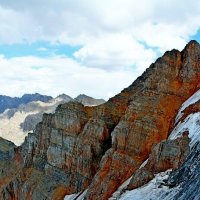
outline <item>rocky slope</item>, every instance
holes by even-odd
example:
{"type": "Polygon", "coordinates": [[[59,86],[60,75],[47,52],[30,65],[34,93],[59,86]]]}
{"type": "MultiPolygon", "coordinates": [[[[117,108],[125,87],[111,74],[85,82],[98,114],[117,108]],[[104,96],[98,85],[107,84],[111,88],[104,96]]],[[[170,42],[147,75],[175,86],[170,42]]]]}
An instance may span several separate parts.
{"type": "MultiPolygon", "coordinates": [[[[4,200],[17,199],[63,199],[65,195],[69,195],[75,193],[81,198],[98,200],[107,199],[112,196],[121,184],[132,176],[130,184],[127,188],[131,190],[146,183],[154,177],[154,173],[158,173],[169,168],[179,169],[188,161],[187,155],[190,155],[190,131],[185,133],[183,138],[176,138],[172,141],[162,141],[167,139],[174,127],[177,113],[183,102],[200,89],[200,45],[195,41],[191,41],[181,52],[174,50],[167,52],[147,69],[142,76],[137,79],[131,86],[127,88],[104,104],[96,107],[84,107],[81,103],[75,102],[71,102],[58,106],[54,114],[45,114],[41,123],[37,125],[35,131],[26,137],[25,142],[19,147],[14,147],[15,154],[12,160],[14,164],[5,168],[2,176],[1,174],[0,194],[0,198],[4,200]],[[141,164],[149,158],[143,170],[141,164]],[[143,177],[142,181],[137,182],[138,177],[143,177]]],[[[181,118],[182,121],[187,114],[183,114],[181,118]]]]}
{"type": "Polygon", "coordinates": [[[59,104],[63,104],[68,102],[71,101],[82,101],[83,105],[91,106],[98,105],[106,101],[99,99],[95,99],[91,97],[89,97],[85,95],[80,95],[76,98],[74,99],[67,95],[63,94],[55,98],[53,98],[46,102],[38,101],[33,101],[26,104],[21,104],[18,108],[8,109],[2,113],[0,115],[0,136],[13,142],[17,145],[20,145],[24,140],[24,139],[28,132],[32,132],[35,128],[36,124],[42,121],[42,117],[44,113],[54,113],[56,108],[59,104]]]}
{"type": "MultiPolygon", "coordinates": [[[[181,199],[179,200],[192,199],[199,200],[200,198],[200,150],[200,89],[189,99],[184,103],[178,113],[174,127],[167,141],[163,143],[173,143],[178,140],[186,141],[185,144],[188,148],[183,148],[185,154],[181,154],[180,151],[177,151],[177,147],[169,145],[163,148],[160,148],[160,152],[155,154],[155,149],[158,150],[158,148],[163,142],[160,143],[153,148],[152,152],[149,157],[148,161],[141,168],[136,171],[128,182],[115,196],[116,198],[114,198],[114,194],[112,199],[117,199],[128,200],[134,198],[136,200],[144,199],[145,200],[157,199],[158,200],[174,200],[181,199]],[[177,159],[177,152],[180,156],[184,157],[177,159]],[[169,165],[170,161],[176,165],[169,165]],[[176,164],[179,160],[179,166],[176,164]],[[160,163],[164,163],[164,165],[160,165],[160,163]],[[189,141],[187,139],[189,136],[189,141]],[[156,176],[153,174],[157,174],[156,176]]],[[[180,148],[183,145],[179,145],[180,148]]]]}

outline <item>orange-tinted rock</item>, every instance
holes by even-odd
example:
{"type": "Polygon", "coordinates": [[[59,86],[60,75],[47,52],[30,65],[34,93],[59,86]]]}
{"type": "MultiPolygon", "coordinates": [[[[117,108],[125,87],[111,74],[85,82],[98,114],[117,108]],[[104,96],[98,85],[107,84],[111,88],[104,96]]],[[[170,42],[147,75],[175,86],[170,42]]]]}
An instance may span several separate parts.
{"type": "Polygon", "coordinates": [[[184,121],[186,117],[190,114],[195,113],[199,111],[200,111],[200,100],[195,103],[190,105],[183,111],[183,115],[179,120],[177,123],[180,121],[184,121]]]}
{"type": "Polygon", "coordinates": [[[63,200],[65,196],[66,192],[67,194],[66,186],[65,188],[62,184],[62,186],[58,186],[55,190],[52,196],[52,200],[63,200]]]}
{"type": "MultiPolygon", "coordinates": [[[[33,200],[43,198],[47,193],[50,197],[61,198],[58,196],[59,190],[61,195],[73,193],[88,189],[86,199],[107,199],[130,175],[134,173],[144,160],[149,156],[152,146],[167,138],[177,112],[182,103],[196,91],[200,88],[200,47],[198,43],[191,41],[182,52],[175,50],[166,53],[147,69],[145,73],[140,77],[130,86],[104,104],[96,107],[84,107],[81,103],[73,102],[59,106],[56,110],[55,114],[44,114],[42,122],[38,124],[34,133],[28,135],[24,143],[19,149],[23,162],[24,168],[21,169],[21,174],[26,174],[26,168],[33,169],[28,177],[24,179],[17,177],[8,184],[12,186],[14,182],[15,188],[20,191],[20,188],[24,188],[28,185],[29,190],[25,190],[21,198],[32,198],[33,200]],[[42,179],[37,183],[36,173],[41,175],[42,179]],[[38,192],[38,187],[41,187],[42,192],[38,192]]],[[[0,191],[7,191],[8,185],[0,191]]],[[[13,199],[8,197],[8,200],[13,199]]]]}
{"type": "MultiPolygon", "coordinates": [[[[166,139],[177,112],[182,103],[196,91],[200,88],[200,47],[198,43],[191,41],[182,52],[175,50],[166,53],[163,57],[158,59],[142,76],[138,78],[135,83],[138,83],[137,90],[132,92],[130,103],[124,115],[112,133],[112,148],[113,155],[108,158],[110,161],[116,154],[120,153],[124,155],[117,162],[115,159],[115,163],[122,163],[117,165],[113,164],[111,168],[104,173],[104,166],[101,167],[91,185],[87,193],[87,199],[106,199],[111,196],[111,195],[119,185],[127,179],[127,175],[130,171],[134,172],[137,167],[147,158],[150,152],[152,145],[157,143],[164,139],[166,139]],[[127,156],[129,156],[132,161],[133,165],[128,165],[124,164],[127,156]],[[122,171],[119,177],[115,175],[118,171],[122,171]],[[110,179],[112,176],[112,182],[110,179]]],[[[105,160],[101,165],[106,162],[105,160]]]]}
{"type": "Polygon", "coordinates": [[[155,174],[165,171],[169,169],[176,169],[184,162],[186,158],[189,153],[189,144],[190,140],[188,137],[188,132],[184,134],[182,138],[178,138],[175,140],[171,140],[163,141],[154,146],[153,147],[151,153],[147,162],[145,166],[137,170],[134,174],[127,188],[129,190],[131,190],[140,187],[145,184],[149,182],[152,178],[153,179],[155,174]]]}

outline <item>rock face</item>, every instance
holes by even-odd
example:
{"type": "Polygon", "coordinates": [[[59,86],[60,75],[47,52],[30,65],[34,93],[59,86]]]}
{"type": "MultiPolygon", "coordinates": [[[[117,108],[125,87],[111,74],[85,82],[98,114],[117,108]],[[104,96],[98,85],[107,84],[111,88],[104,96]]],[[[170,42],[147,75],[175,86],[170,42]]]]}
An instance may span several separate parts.
{"type": "Polygon", "coordinates": [[[178,138],[174,140],[171,140],[163,141],[159,143],[152,147],[152,150],[146,165],[135,172],[127,188],[129,190],[131,190],[142,186],[147,183],[154,178],[154,174],[160,173],[165,171],[169,169],[178,169],[178,166],[179,168],[181,164],[183,164],[185,160],[189,153],[189,143],[188,132],[185,132],[184,136],[182,138],[178,138]]]}
{"type": "Polygon", "coordinates": [[[200,166],[200,143],[196,143],[196,145],[192,148],[191,152],[186,161],[180,168],[175,171],[171,173],[167,181],[167,186],[168,184],[170,188],[173,188],[181,185],[180,189],[173,197],[174,200],[178,199],[182,200],[187,199],[200,199],[200,170],[199,172],[200,166]]]}
{"type": "Polygon", "coordinates": [[[190,97],[181,107],[176,117],[176,120],[172,131],[168,139],[152,147],[152,152],[147,160],[132,176],[130,181],[116,192],[117,196],[117,199],[127,200],[132,199],[138,200],[142,199],[147,200],[155,199],[160,200],[176,200],[178,199],[183,200],[187,199],[192,200],[196,200],[200,199],[200,173],[199,169],[200,165],[200,155],[199,157],[200,142],[200,89],[195,94],[190,97]]]}
{"type": "Polygon", "coordinates": [[[99,199],[106,199],[129,177],[130,177],[133,173],[148,156],[152,145],[157,143],[162,140],[167,138],[174,119],[179,108],[185,100],[193,94],[200,86],[199,79],[200,81],[200,45],[192,40],[185,48],[182,52],[175,50],[165,53],[163,57],[158,59],[142,76],[136,80],[137,87],[133,87],[134,89],[130,98],[128,106],[125,113],[122,117],[112,133],[112,147],[106,154],[101,163],[101,167],[89,187],[86,198],[91,200],[95,196],[99,199]]]}
{"type": "Polygon", "coordinates": [[[22,146],[15,150],[17,153],[14,159],[15,163],[19,162],[21,166],[19,175],[12,176],[8,175],[8,184],[1,184],[0,195],[1,199],[63,199],[65,194],[76,193],[88,189],[84,199],[90,199],[101,200],[108,199],[117,188],[138,169],[142,162],[148,158],[151,151],[151,156],[149,160],[149,169],[160,171],[170,167],[177,168],[183,162],[188,146],[188,139],[186,136],[182,139],[177,139],[173,141],[160,142],[166,140],[172,128],[177,112],[184,101],[200,88],[200,46],[196,41],[191,41],[181,53],[177,49],[166,53],[147,69],[145,73],[140,77],[130,86],[104,104],[96,107],[84,107],[81,103],[75,102],[71,102],[58,106],[54,114],[45,114],[41,123],[38,124],[34,133],[29,134],[22,146]],[[41,180],[37,180],[38,175],[41,180]]]}
{"type": "Polygon", "coordinates": [[[0,160],[11,160],[14,156],[14,150],[15,146],[12,142],[5,140],[2,138],[0,138],[0,160]]]}

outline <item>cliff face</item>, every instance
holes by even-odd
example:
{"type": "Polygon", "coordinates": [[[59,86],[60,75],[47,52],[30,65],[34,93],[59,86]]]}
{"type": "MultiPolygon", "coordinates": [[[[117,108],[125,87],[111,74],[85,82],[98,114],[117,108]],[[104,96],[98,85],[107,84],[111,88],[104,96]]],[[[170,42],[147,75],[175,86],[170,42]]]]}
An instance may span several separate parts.
{"type": "Polygon", "coordinates": [[[162,140],[167,138],[170,129],[177,112],[182,103],[196,91],[200,86],[199,79],[200,81],[200,46],[195,42],[190,42],[182,52],[175,50],[166,53],[163,57],[158,59],[139,79],[138,90],[133,87],[133,91],[130,98],[130,102],[125,113],[122,117],[112,133],[112,147],[106,154],[101,162],[101,167],[89,187],[87,194],[87,199],[93,199],[94,195],[98,199],[107,199],[118,188],[119,184],[125,181],[140,165],[149,155],[152,145],[162,140]]]}
{"type": "Polygon", "coordinates": [[[132,176],[132,177],[123,184],[112,196],[113,200],[116,199],[127,200],[131,199],[138,200],[142,199],[147,200],[155,199],[158,200],[186,200],[184,199],[195,200],[200,199],[200,160],[200,113],[200,89],[195,94],[190,97],[181,107],[176,117],[173,129],[170,134],[167,140],[161,142],[153,146],[149,157],[132,176]]]}
{"type": "MultiPolygon", "coordinates": [[[[0,184],[0,199],[63,199],[66,194],[76,193],[84,190],[88,188],[85,199],[108,199],[117,188],[138,169],[142,162],[148,158],[152,147],[156,144],[167,138],[172,128],[177,112],[184,101],[200,88],[200,46],[196,41],[191,41],[182,52],[175,50],[166,53],[147,69],[148,70],[130,86],[104,104],[96,107],[85,107],[80,103],[76,102],[72,102],[58,106],[54,114],[45,114],[41,123],[38,124],[34,133],[29,134],[22,146],[17,148],[14,147],[15,153],[14,160],[15,166],[20,173],[9,175],[9,165],[6,169],[1,179],[7,176],[7,181],[0,184]]],[[[188,139],[182,141],[177,141],[171,144],[166,144],[172,146],[179,152],[176,156],[177,163],[169,162],[166,166],[179,166],[179,160],[182,160],[183,149],[187,149],[188,139]]],[[[151,169],[153,165],[157,171],[166,167],[164,162],[160,162],[160,166],[154,166],[153,161],[156,156],[152,156],[151,169]]],[[[152,153],[152,155],[156,154],[161,147],[159,145],[152,153]]],[[[167,146],[163,142],[161,146],[167,146]]]]}

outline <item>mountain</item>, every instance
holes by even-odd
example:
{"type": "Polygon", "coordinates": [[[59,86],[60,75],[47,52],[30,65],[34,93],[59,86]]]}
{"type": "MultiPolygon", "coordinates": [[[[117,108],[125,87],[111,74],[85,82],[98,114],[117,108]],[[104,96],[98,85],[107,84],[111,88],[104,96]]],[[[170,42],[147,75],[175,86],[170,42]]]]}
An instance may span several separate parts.
{"type": "Polygon", "coordinates": [[[59,105],[53,114],[44,114],[42,121],[36,127],[33,133],[29,133],[21,147],[12,147],[8,152],[13,156],[1,160],[0,171],[0,199],[4,200],[19,199],[47,199],[58,200],[63,199],[67,200],[72,199],[100,200],[113,199],[165,199],[198,199],[199,189],[199,129],[199,122],[200,58],[200,45],[195,41],[190,41],[181,52],[177,50],[168,51],[154,63],[131,85],[120,93],[101,105],[93,107],[84,107],[81,103],[74,101],[59,105]]]}
{"type": "Polygon", "coordinates": [[[78,95],[75,99],[77,101],[81,103],[86,106],[93,106],[91,105],[95,106],[105,103],[105,100],[103,99],[95,99],[86,95],[82,94],[78,95]]]}
{"type": "Polygon", "coordinates": [[[190,97],[181,107],[178,113],[172,130],[167,140],[158,144],[153,148],[149,157],[140,169],[137,170],[133,175],[115,194],[120,200],[129,200],[133,198],[137,200],[143,199],[148,200],[152,199],[163,200],[177,199],[182,200],[189,199],[200,199],[200,171],[199,173],[200,165],[200,89],[195,94],[190,97]]]}
{"type": "MultiPolygon", "coordinates": [[[[45,102],[39,101],[34,101],[24,104],[19,105],[18,108],[7,109],[7,110],[0,114],[0,136],[15,143],[16,145],[20,145],[24,140],[25,136],[29,133],[27,132],[32,132],[35,128],[36,124],[42,121],[42,117],[44,113],[54,113],[57,106],[60,104],[66,103],[70,101],[81,101],[83,105],[91,106],[98,105],[106,101],[100,100],[89,97],[85,95],[80,95],[76,98],[74,99],[71,97],[65,94],[61,94],[55,98],[51,98],[51,99],[45,102]]],[[[23,97],[27,96],[27,98],[25,98],[30,100],[30,96],[33,96],[31,95],[24,95],[23,97]]],[[[33,99],[36,97],[32,98],[33,99]]]]}
{"type": "Polygon", "coordinates": [[[2,113],[7,109],[16,108],[20,105],[22,104],[26,104],[33,101],[39,101],[46,102],[53,98],[50,96],[41,95],[37,93],[33,94],[25,94],[21,97],[13,97],[13,98],[8,96],[0,95],[0,113],[2,113]]]}

